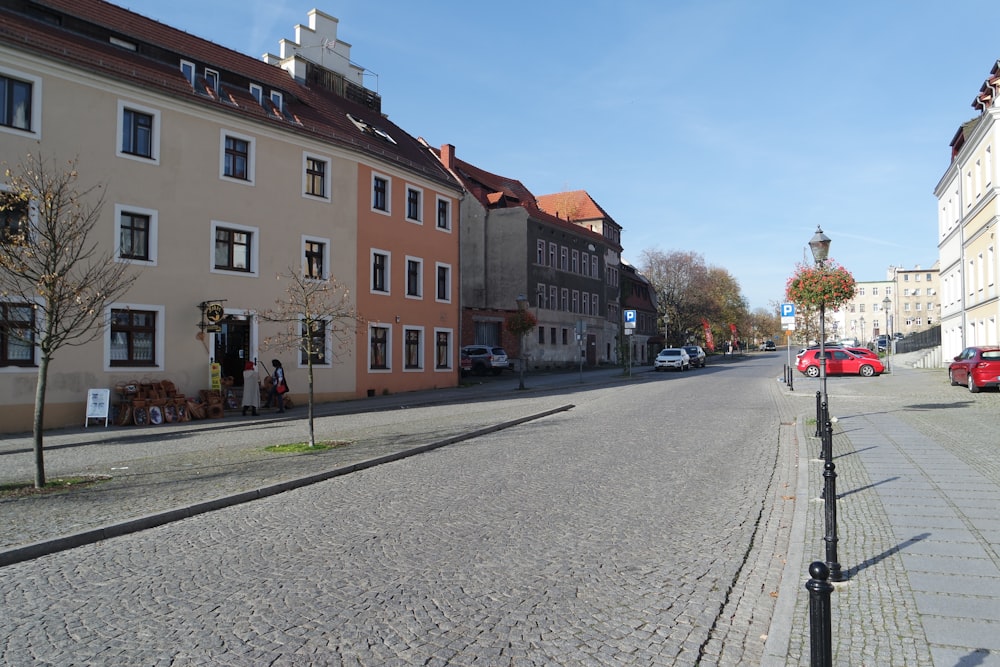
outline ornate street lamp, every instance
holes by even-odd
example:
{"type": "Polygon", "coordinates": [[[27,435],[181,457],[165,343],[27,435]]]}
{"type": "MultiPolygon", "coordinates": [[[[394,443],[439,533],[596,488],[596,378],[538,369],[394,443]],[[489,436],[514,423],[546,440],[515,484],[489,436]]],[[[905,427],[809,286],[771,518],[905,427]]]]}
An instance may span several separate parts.
{"type": "MultiPolygon", "coordinates": [[[[836,478],[835,467],[832,458],[832,426],[829,416],[829,408],[827,386],[827,363],[825,342],[826,338],[825,323],[825,300],[820,305],[820,368],[822,399],[822,423],[820,430],[823,445],[824,465],[824,488],[823,495],[824,501],[826,534],[824,538],[826,545],[826,562],[829,569],[831,581],[842,581],[842,575],[837,553],[836,478]]],[[[818,225],[817,230],[809,243],[816,265],[821,268],[827,260],[831,239],[824,234],[818,225]]]]}

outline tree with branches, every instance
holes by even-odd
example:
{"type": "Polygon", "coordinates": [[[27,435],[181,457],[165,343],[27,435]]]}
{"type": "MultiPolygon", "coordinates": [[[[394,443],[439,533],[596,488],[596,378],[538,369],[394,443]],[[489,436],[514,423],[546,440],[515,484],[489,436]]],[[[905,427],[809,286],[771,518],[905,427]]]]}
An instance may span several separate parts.
{"type": "Polygon", "coordinates": [[[104,204],[103,184],[80,188],[76,158],[61,167],[52,160],[29,154],[16,168],[3,168],[8,188],[0,194],[0,290],[0,306],[8,310],[6,322],[17,322],[0,333],[19,344],[29,363],[37,350],[38,366],[33,419],[33,447],[35,459],[35,487],[45,487],[43,435],[48,372],[57,352],[64,347],[85,345],[99,338],[108,322],[106,307],[127,292],[138,277],[131,264],[117,260],[113,251],[101,251],[102,243],[91,238],[104,204]]]}
{"type": "Polygon", "coordinates": [[[314,408],[314,364],[321,363],[326,365],[327,355],[332,355],[335,347],[343,350],[353,340],[359,323],[363,322],[353,303],[349,289],[331,278],[323,279],[313,278],[289,268],[286,273],[277,275],[279,281],[287,281],[284,298],[275,301],[275,307],[259,313],[261,319],[279,324],[278,332],[263,341],[263,348],[294,351],[306,363],[308,379],[308,417],[309,447],[315,447],[314,408]]]}

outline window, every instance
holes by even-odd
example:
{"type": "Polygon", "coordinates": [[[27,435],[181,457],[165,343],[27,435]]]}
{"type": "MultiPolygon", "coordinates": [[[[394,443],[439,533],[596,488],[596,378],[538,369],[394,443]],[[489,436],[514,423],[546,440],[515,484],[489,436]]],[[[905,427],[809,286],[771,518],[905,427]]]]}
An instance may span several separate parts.
{"type": "Polygon", "coordinates": [[[450,200],[444,198],[438,197],[437,202],[437,228],[441,230],[450,230],[452,226],[451,221],[451,209],[450,200]]]}
{"type": "Polygon", "coordinates": [[[436,263],[436,300],[440,302],[451,303],[451,266],[447,264],[436,263]]]}
{"type": "Polygon", "coordinates": [[[550,327],[550,344],[553,344],[552,345],[556,344],[556,327],[550,327]]]}
{"type": "Polygon", "coordinates": [[[557,246],[555,243],[549,242],[548,259],[548,266],[554,268],[556,265],[556,260],[557,246]]]}
{"type": "Polygon", "coordinates": [[[562,270],[568,270],[568,248],[564,246],[561,246],[560,251],[560,261],[559,268],[562,270]]]}
{"type": "Polygon", "coordinates": [[[110,353],[109,358],[111,366],[156,366],[156,358],[157,313],[152,311],[112,308],[110,330],[110,353]]]}
{"type": "Polygon", "coordinates": [[[878,294],[879,289],[877,286],[873,286],[871,290],[871,295],[873,296],[877,296],[878,294]]]}
{"type": "Polygon", "coordinates": [[[546,308],[546,301],[547,289],[545,283],[538,283],[536,290],[536,307],[541,308],[546,308]]]}
{"type": "Polygon", "coordinates": [[[329,244],[326,239],[320,239],[309,237],[303,237],[303,275],[307,278],[317,280],[324,280],[328,277],[326,270],[328,263],[328,252],[329,244]]]}
{"type": "Polygon", "coordinates": [[[390,292],[389,287],[389,263],[390,257],[389,253],[383,251],[373,250],[371,256],[372,276],[371,291],[375,292],[388,294],[390,292]]]}
{"type": "Polygon", "coordinates": [[[434,335],[435,339],[435,370],[451,370],[453,367],[452,363],[453,353],[452,341],[453,339],[452,331],[447,329],[435,329],[434,335]]]}
{"type": "Polygon", "coordinates": [[[404,328],[404,370],[419,370],[423,368],[423,360],[421,338],[422,340],[422,329],[416,328],[404,328]]]}
{"type": "Polygon", "coordinates": [[[32,109],[32,83],[5,76],[0,76],[0,124],[5,126],[27,131],[31,131],[32,109]]]}
{"type": "Polygon", "coordinates": [[[591,293],[591,313],[594,315],[600,315],[598,293],[591,293]]]}
{"type": "Polygon", "coordinates": [[[390,183],[389,178],[377,175],[373,175],[372,180],[372,209],[379,212],[390,213],[389,202],[389,193],[390,183]]]}
{"type": "Polygon", "coordinates": [[[549,293],[548,308],[554,310],[558,310],[558,290],[557,286],[549,286],[549,293]]]}
{"type": "Polygon", "coordinates": [[[270,95],[270,100],[272,104],[275,108],[279,114],[283,114],[284,110],[283,98],[283,94],[280,92],[271,90],[270,95]]]}
{"type": "Polygon", "coordinates": [[[257,232],[255,228],[213,221],[212,226],[212,231],[214,246],[212,271],[231,271],[257,275],[257,259],[258,253],[254,239],[257,232]]]}
{"type": "Polygon", "coordinates": [[[590,297],[589,293],[584,292],[581,296],[582,300],[581,310],[582,314],[586,315],[590,315],[590,297]]]}
{"type": "Polygon", "coordinates": [[[865,296],[865,287],[861,286],[860,285],[857,289],[857,296],[865,296]]]}
{"type": "Polygon", "coordinates": [[[407,220],[418,222],[422,221],[421,209],[422,205],[422,190],[408,185],[407,191],[406,215],[407,220]]]}
{"type": "Polygon", "coordinates": [[[568,331],[570,331],[566,328],[562,328],[561,331],[562,344],[567,346],[568,342],[568,331]]]}
{"type": "Polygon", "coordinates": [[[307,366],[311,360],[312,365],[330,366],[332,363],[331,359],[330,332],[330,322],[325,319],[315,319],[310,323],[303,318],[301,327],[302,343],[300,350],[300,365],[307,366]]]}
{"type": "Polygon", "coordinates": [[[590,273],[590,267],[589,265],[590,261],[589,257],[590,257],[589,253],[584,252],[581,256],[581,272],[583,276],[589,277],[590,273]]]}
{"type": "Polygon", "coordinates": [[[303,158],[304,162],[304,176],[303,191],[304,195],[329,200],[328,161],[312,155],[304,154],[303,158]]]}
{"type": "Polygon", "coordinates": [[[571,312],[576,313],[580,312],[579,308],[580,300],[580,294],[579,290],[573,290],[571,294],[571,312]]]}
{"type": "Polygon", "coordinates": [[[369,330],[370,345],[369,352],[369,368],[372,370],[388,370],[391,366],[388,356],[389,352],[389,328],[384,326],[372,325],[369,330]]]}
{"type": "Polygon", "coordinates": [[[215,94],[219,94],[219,84],[220,80],[218,71],[206,68],[204,72],[204,75],[207,87],[215,94]]]}
{"type": "Polygon", "coordinates": [[[569,311],[569,292],[568,288],[562,288],[560,292],[560,310],[565,311],[569,311]]]}
{"type": "Polygon", "coordinates": [[[40,134],[41,128],[41,94],[42,82],[40,78],[0,67],[0,131],[18,134],[25,132],[40,134]]]}
{"type": "Polygon", "coordinates": [[[180,63],[180,67],[182,74],[191,86],[194,86],[195,80],[195,66],[192,62],[181,60],[180,63]]]}
{"type": "Polygon", "coordinates": [[[28,233],[28,206],[0,189],[0,240],[22,244],[28,239],[19,239],[20,235],[28,233]]]}
{"type": "Polygon", "coordinates": [[[0,303],[0,367],[13,366],[35,366],[34,353],[35,308],[29,303],[0,303]]]}
{"type": "Polygon", "coordinates": [[[546,243],[540,239],[536,244],[536,264],[543,266],[545,265],[546,247],[546,243]]]}
{"type": "Polygon", "coordinates": [[[253,153],[255,142],[252,138],[222,131],[222,167],[221,176],[253,184],[254,179],[254,162],[253,153]]]}
{"type": "Polygon", "coordinates": [[[537,331],[538,335],[538,344],[542,345],[545,344],[545,326],[539,326],[537,331]]]}
{"type": "Polygon", "coordinates": [[[118,233],[116,253],[116,257],[122,260],[155,263],[155,246],[154,242],[155,212],[144,209],[125,208],[119,205],[116,209],[118,224],[118,233]]]}
{"type": "Polygon", "coordinates": [[[154,114],[128,107],[123,107],[121,114],[121,135],[120,155],[151,159],[155,157],[154,152],[154,137],[155,119],[154,114]]]}
{"type": "Polygon", "coordinates": [[[408,257],[406,261],[406,297],[422,297],[422,261],[417,258],[408,257]]]}
{"type": "Polygon", "coordinates": [[[259,84],[249,83],[249,89],[251,96],[255,99],[258,104],[263,104],[263,88],[259,84]]]}
{"type": "Polygon", "coordinates": [[[591,277],[597,278],[600,274],[599,273],[599,269],[598,256],[595,254],[591,256],[591,271],[590,273],[591,277]]]}

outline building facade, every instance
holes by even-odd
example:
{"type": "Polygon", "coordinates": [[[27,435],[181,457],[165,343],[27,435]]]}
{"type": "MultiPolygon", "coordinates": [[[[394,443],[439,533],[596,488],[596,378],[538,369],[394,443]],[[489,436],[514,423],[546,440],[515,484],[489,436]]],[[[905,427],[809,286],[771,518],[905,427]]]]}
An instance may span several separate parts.
{"type": "MultiPolygon", "coordinates": [[[[459,253],[457,218],[461,186],[420,143],[381,114],[381,97],[361,86],[363,72],[343,57],[351,48],[336,38],[337,20],[313,9],[307,26],[296,26],[296,40],[282,40],[280,54],[251,58],[99,0],[25,0],[0,7],[0,84],[17,98],[0,119],[0,156],[12,168],[28,153],[45,156],[54,167],[75,156],[82,183],[105,183],[105,203],[94,241],[134,267],[140,277],[122,301],[108,305],[103,337],[76,353],[59,355],[49,374],[46,427],[81,422],[87,390],[142,379],[168,379],[189,397],[208,387],[212,361],[239,386],[246,361],[282,359],[293,397],[302,398],[307,387],[306,360],[300,350],[270,348],[278,327],[259,316],[286,296],[280,274],[292,271],[314,280],[331,279],[348,288],[361,319],[351,322],[347,339],[337,339],[335,323],[312,334],[326,351],[313,359],[315,396],[323,400],[455,385],[458,381],[459,253]]],[[[38,351],[28,359],[0,358],[0,423],[4,431],[30,430],[38,351]]]]}
{"type": "Polygon", "coordinates": [[[950,163],[934,190],[938,203],[938,238],[940,281],[940,321],[942,329],[942,358],[947,360],[957,355],[967,346],[1000,344],[1000,305],[997,288],[998,258],[995,234],[1000,213],[1000,176],[994,154],[1000,147],[1000,60],[994,66],[971,104],[979,115],[961,126],[952,139],[950,163]]]}

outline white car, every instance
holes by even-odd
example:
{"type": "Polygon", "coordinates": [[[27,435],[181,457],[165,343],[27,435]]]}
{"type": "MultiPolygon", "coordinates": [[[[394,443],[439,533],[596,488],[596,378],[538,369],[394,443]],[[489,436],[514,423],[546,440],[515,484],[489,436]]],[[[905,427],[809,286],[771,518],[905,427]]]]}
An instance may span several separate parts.
{"type": "Polygon", "coordinates": [[[654,361],[654,371],[674,369],[684,371],[691,369],[691,362],[688,354],[683,348],[664,348],[657,356],[654,361]]]}

